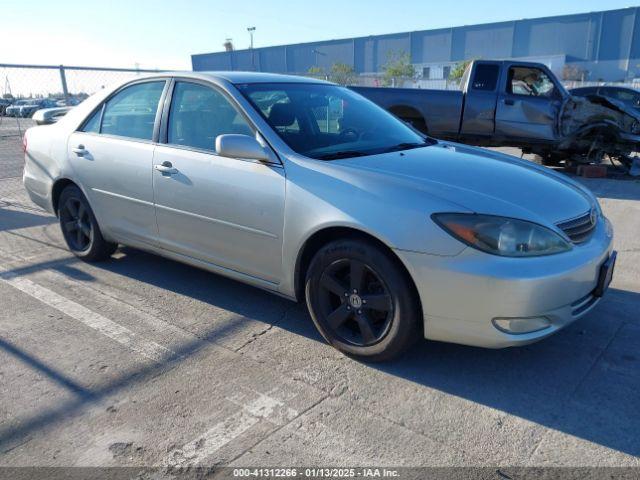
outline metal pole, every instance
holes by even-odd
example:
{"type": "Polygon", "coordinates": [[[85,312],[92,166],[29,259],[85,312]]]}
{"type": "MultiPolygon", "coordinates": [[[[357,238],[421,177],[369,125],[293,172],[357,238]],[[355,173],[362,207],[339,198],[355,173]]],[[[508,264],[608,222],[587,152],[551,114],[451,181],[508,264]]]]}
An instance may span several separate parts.
{"type": "Polygon", "coordinates": [[[63,94],[65,98],[65,102],[68,103],[69,98],[69,94],[66,79],[65,70],[62,64],[61,66],[60,64],[59,69],[61,82],[63,94]]]}
{"type": "Polygon", "coordinates": [[[249,32],[250,36],[250,42],[251,58],[251,62],[252,70],[256,71],[255,70],[255,56],[253,38],[256,27],[248,27],[247,30],[249,32]]]}

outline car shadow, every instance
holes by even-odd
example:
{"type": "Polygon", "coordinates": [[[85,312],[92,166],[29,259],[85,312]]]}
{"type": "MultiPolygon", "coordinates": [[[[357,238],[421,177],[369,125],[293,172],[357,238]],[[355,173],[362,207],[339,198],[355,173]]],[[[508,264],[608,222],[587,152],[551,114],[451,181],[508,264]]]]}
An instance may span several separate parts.
{"type": "MultiPolygon", "coordinates": [[[[626,325],[640,326],[635,316],[640,306],[640,294],[622,290],[611,290],[610,295],[590,314],[552,337],[536,344],[518,348],[491,350],[422,340],[403,357],[395,361],[363,366],[516,416],[531,422],[631,455],[640,455],[640,442],[637,435],[640,425],[638,384],[640,379],[640,355],[627,352],[617,357],[609,351],[615,336],[626,325]]],[[[213,325],[194,340],[174,349],[176,354],[159,363],[146,366],[117,378],[107,385],[85,392],[64,404],[42,412],[12,429],[0,430],[0,446],[5,446],[104,397],[156,376],[172,368],[210,342],[215,342],[248,318],[273,324],[284,330],[319,342],[323,342],[307,315],[282,315],[274,322],[273,311],[293,308],[291,302],[255,288],[199,269],[130,248],[124,248],[120,257],[97,265],[102,269],[236,313],[230,323],[213,325]]],[[[637,345],[639,328],[627,334],[629,343],[637,345]]],[[[27,362],[46,374],[53,370],[33,360],[27,362]]],[[[24,358],[28,354],[14,351],[12,355],[24,358]]],[[[5,342],[0,344],[0,349],[8,349],[5,342]]]]}
{"type": "Polygon", "coordinates": [[[588,187],[597,197],[618,200],[640,200],[640,179],[633,177],[626,177],[623,179],[614,179],[610,178],[604,179],[576,177],[573,178],[588,187]]]}
{"type": "MultiPolygon", "coordinates": [[[[640,374],[640,354],[615,372],[603,371],[609,359],[604,352],[616,331],[627,321],[631,321],[640,306],[640,293],[613,289],[593,312],[550,338],[528,346],[495,350],[422,340],[405,356],[395,361],[367,366],[430,388],[436,389],[629,454],[640,455],[640,442],[635,434],[626,436],[621,433],[618,414],[630,413],[640,402],[640,395],[632,392],[640,374]],[[602,422],[586,421],[601,417],[602,422]],[[602,410],[603,405],[609,405],[609,410],[602,410]]],[[[260,290],[190,266],[132,249],[125,249],[126,256],[120,260],[103,264],[103,268],[198,300],[240,315],[269,323],[269,316],[261,311],[268,302],[272,308],[286,309],[290,302],[260,290]]],[[[288,331],[323,343],[308,314],[283,316],[276,325],[288,331]]],[[[640,428],[640,414],[633,420],[624,419],[624,423],[640,428]]],[[[640,328],[635,339],[640,343],[640,328]]]]}
{"type": "Polygon", "coordinates": [[[0,215],[2,219],[0,231],[14,230],[31,227],[40,226],[51,224],[56,222],[56,218],[45,213],[39,214],[8,208],[0,200],[0,215]]]}

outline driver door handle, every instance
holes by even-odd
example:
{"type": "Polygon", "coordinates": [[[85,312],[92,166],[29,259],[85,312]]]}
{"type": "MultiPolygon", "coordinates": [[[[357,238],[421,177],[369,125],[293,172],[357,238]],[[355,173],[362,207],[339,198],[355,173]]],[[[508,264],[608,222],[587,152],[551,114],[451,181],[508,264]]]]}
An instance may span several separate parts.
{"type": "Polygon", "coordinates": [[[86,154],[89,153],[85,148],[84,145],[81,144],[76,147],[77,148],[72,148],[72,152],[76,154],[77,156],[82,157],[86,154]]]}
{"type": "Polygon", "coordinates": [[[164,175],[170,175],[177,174],[178,170],[172,166],[172,163],[168,161],[164,161],[162,164],[158,164],[154,165],[154,169],[160,172],[164,175]]]}
{"type": "Polygon", "coordinates": [[[505,99],[504,102],[505,105],[513,105],[515,104],[514,100],[510,99],[505,99]]]}

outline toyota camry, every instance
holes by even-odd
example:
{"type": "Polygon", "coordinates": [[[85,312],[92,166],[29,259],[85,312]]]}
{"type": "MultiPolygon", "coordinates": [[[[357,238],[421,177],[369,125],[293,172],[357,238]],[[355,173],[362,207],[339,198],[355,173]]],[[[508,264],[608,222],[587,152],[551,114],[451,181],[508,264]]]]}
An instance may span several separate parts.
{"type": "Polygon", "coordinates": [[[311,317],[323,337],[338,350],[363,360],[384,360],[398,355],[419,338],[494,348],[527,344],[553,334],[594,308],[610,283],[615,261],[612,229],[592,192],[570,178],[540,166],[496,152],[430,139],[348,88],[306,78],[257,73],[167,73],[137,79],[99,92],[72,110],[55,125],[30,128],[24,136],[25,159],[24,184],[33,201],[58,217],[67,247],[78,257],[89,262],[107,259],[122,243],[218,273],[307,304],[311,317]]]}

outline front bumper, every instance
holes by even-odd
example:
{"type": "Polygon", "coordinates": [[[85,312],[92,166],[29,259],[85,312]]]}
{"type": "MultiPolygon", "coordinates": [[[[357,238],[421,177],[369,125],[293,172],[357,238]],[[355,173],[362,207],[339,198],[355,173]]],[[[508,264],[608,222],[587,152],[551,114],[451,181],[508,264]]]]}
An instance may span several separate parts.
{"type": "Polygon", "coordinates": [[[397,254],[406,266],[414,280],[422,303],[425,337],[429,339],[490,348],[501,348],[535,342],[552,334],[589,312],[600,300],[593,295],[601,266],[611,254],[613,242],[612,228],[607,219],[602,217],[588,242],[575,246],[571,251],[556,255],[528,258],[509,258],[490,255],[468,247],[457,256],[447,257],[397,250],[397,254]],[[511,334],[498,330],[492,323],[493,318],[545,316],[550,322],[550,327],[532,333],[511,334]]]}

